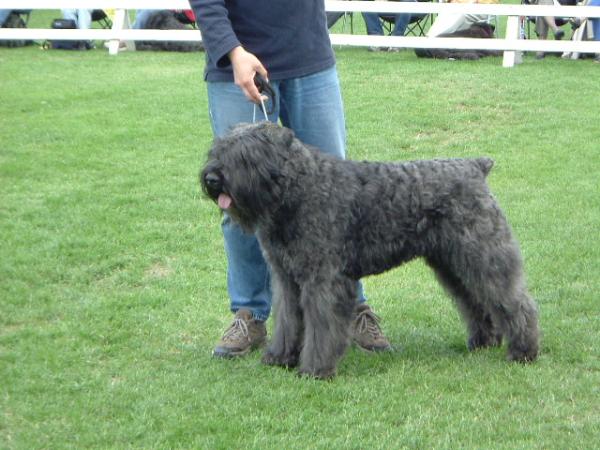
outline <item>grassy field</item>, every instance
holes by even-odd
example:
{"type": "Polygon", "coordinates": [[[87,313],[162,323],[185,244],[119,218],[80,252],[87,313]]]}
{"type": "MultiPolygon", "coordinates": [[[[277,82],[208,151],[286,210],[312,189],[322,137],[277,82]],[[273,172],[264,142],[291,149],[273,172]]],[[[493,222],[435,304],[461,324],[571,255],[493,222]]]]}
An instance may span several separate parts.
{"type": "Polygon", "coordinates": [[[540,306],[543,339],[540,360],[531,366],[506,363],[504,348],[467,353],[464,328],[453,306],[424,265],[417,262],[365,281],[367,294],[396,350],[385,355],[369,355],[352,348],[341,364],[338,377],[329,383],[299,378],[292,372],[260,365],[258,352],[240,361],[213,360],[212,347],[231,320],[225,286],[225,266],[218,209],[200,195],[196,175],[211,142],[201,54],[125,53],[113,58],[101,49],[85,52],[44,51],[33,47],[0,51],[0,449],[125,448],[279,449],[398,448],[598,448],[600,440],[600,318],[598,299],[600,272],[600,209],[598,127],[600,66],[589,61],[535,60],[530,55],[515,69],[502,69],[500,57],[474,62],[419,60],[411,51],[372,54],[362,49],[336,49],[347,115],[348,155],[354,159],[390,160],[487,155],[497,161],[489,180],[521,243],[530,289],[540,306]]]}

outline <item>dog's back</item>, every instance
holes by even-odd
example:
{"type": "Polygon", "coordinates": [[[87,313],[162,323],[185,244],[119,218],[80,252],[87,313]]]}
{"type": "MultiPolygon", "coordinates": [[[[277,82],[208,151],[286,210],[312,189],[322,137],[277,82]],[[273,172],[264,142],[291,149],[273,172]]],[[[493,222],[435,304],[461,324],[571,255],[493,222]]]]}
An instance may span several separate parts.
{"type": "MultiPolygon", "coordinates": [[[[426,255],[436,243],[443,240],[443,234],[453,233],[480,219],[492,210],[496,211],[494,199],[490,193],[485,180],[494,163],[488,158],[471,159],[429,160],[392,164],[369,162],[347,162],[347,169],[355,176],[354,186],[361,186],[354,194],[346,188],[346,200],[338,203],[338,214],[348,219],[348,234],[345,244],[354,257],[346,258],[355,265],[347,271],[357,278],[367,275],[379,273],[415,257],[426,255]],[[388,237],[384,240],[380,239],[382,234],[388,237]],[[346,210],[351,210],[353,214],[347,214],[346,210]]],[[[505,223],[501,215],[493,219],[505,223]]]]}

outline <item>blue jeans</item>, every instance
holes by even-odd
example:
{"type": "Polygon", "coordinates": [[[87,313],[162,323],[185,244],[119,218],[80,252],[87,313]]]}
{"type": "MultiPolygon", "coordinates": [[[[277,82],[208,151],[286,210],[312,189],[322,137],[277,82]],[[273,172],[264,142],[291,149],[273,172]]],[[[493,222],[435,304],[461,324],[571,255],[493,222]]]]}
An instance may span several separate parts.
{"type": "Polygon", "coordinates": [[[1,28],[4,24],[4,23],[12,11],[11,9],[0,9],[0,26],[1,28]]]}
{"type": "Polygon", "coordinates": [[[155,10],[139,9],[135,13],[135,20],[132,26],[133,29],[145,29],[147,22],[151,15],[158,11],[155,10]]]}
{"type": "Polygon", "coordinates": [[[77,25],[77,28],[82,29],[90,29],[92,21],[91,17],[93,9],[62,9],[61,12],[64,19],[74,20],[77,25]]]}
{"type": "MultiPolygon", "coordinates": [[[[371,13],[362,13],[363,19],[364,19],[368,35],[383,35],[383,29],[380,16],[382,15],[387,16],[387,14],[371,13]]],[[[404,36],[407,27],[411,19],[411,14],[389,14],[394,17],[394,28],[392,31],[392,36],[404,36]]],[[[401,0],[404,1],[413,2],[418,0],[401,0]]]]}
{"type": "MultiPolygon", "coordinates": [[[[600,41],[600,18],[596,18],[594,19],[590,19],[591,24],[594,35],[594,40],[596,41],[600,41]]],[[[600,6],[600,0],[591,0],[588,4],[587,6],[600,6]]]]}
{"type": "MultiPolygon", "coordinates": [[[[336,67],[303,77],[271,82],[277,100],[269,117],[269,121],[276,122],[279,118],[283,125],[293,129],[299,140],[341,158],[345,158],[345,123],[341,93],[336,67]]],[[[242,308],[251,310],[255,319],[266,320],[270,314],[272,297],[269,271],[255,236],[246,233],[225,215],[222,226],[228,263],[227,284],[233,313],[242,308]]],[[[210,119],[214,135],[221,136],[232,126],[241,122],[248,122],[264,120],[264,115],[260,108],[247,100],[240,88],[232,82],[207,82],[210,119]]],[[[359,300],[364,302],[363,286],[359,286],[359,300]]]]}

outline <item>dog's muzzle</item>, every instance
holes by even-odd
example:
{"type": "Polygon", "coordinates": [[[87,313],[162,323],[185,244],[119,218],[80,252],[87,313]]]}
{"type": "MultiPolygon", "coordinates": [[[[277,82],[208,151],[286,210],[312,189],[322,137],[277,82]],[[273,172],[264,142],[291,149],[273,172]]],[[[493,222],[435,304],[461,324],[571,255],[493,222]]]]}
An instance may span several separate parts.
{"type": "Polygon", "coordinates": [[[218,174],[214,172],[206,172],[203,176],[203,184],[206,192],[212,199],[216,201],[218,205],[221,209],[225,210],[229,209],[232,203],[232,200],[230,196],[224,192],[224,189],[222,177],[218,174]]]}
{"type": "Polygon", "coordinates": [[[219,175],[212,172],[207,172],[204,176],[203,182],[209,195],[213,198],[217,198],[222,191],[223,187],[222,179],[219,175]]]}

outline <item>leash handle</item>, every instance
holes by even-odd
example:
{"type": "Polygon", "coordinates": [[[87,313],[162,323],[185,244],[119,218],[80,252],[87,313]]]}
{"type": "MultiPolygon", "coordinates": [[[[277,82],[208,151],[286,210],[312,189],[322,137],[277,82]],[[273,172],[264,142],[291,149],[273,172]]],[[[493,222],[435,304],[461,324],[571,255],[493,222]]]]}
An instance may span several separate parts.
{"type": "Polygon", "coordinates": [[[261,98],[261,104],[263,111],[265,115],[273,113],[275,105],[276,97],[275,91],[271,85],[264,77],[257,73],[256,73],[254,77],[254,83],[257,88],[260,94],[264,94],[270,99],[271,107],[268,111],[266,108],[263,100],[261,98]]]}

